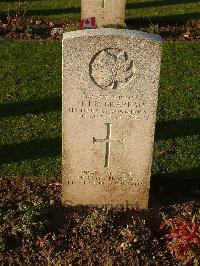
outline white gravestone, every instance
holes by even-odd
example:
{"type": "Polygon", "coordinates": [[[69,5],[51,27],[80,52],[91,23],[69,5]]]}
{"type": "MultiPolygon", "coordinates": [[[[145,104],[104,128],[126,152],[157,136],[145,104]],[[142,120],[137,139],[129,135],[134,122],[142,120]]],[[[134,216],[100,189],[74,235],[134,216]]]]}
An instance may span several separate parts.
{"type": "Polygon", "coordinates": [[[161,48],[162,40],[160,36],[137,31],[110,29],[100,29],[98,30],[88,30],[65,33],[63,39],[63,70],[62,113],[63,133],[62,138],[63,152],[62,156],[63,178],[63,203],[71,205],[102,205],[106,207],[113,206],[123,206],[131,208],[146,208],[148,204],[154,133],[161,58],[161,48]]]}
{"type": "Polygon", "coordinates": [[[81,18],[83,19],[91,17],[95,17],[96,19],[96,23],[97,27],[102,27],[100,26],[115,24],[124,25],[125,19],[125,5],[126,1],[124,0],[81,0],[81,18]]]}

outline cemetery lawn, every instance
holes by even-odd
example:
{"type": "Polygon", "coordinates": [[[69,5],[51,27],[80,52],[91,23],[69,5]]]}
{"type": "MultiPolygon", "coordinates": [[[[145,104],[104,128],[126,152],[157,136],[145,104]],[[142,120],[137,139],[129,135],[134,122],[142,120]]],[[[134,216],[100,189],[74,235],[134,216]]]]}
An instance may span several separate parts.
{"type": "Polygon", "coordinates": [[[56,41],[36,41],[3,41],[0,43],[1,57],[1,61],[4,66],[0,71],[1,83],[1,90],[0,95],[1,103],[0,107],[1,119],[1,128],[0,126],[2,148],[1,153],[1,176],[5,175],[36,176],[61,176],[61,77],[61,43],[56,41]]]}
{"type": "MultiPolygon", "coordinates": [[[[7,40],[0,42],[1,63],[4,67],[0,70],[1,87],[0,94],[0,103],[1,124],[0,128],[1,144],[1,163],[0,170],[1,176],[15,175],[20,176],[40,176],[57,177],[61,176],[61,43],[57,41],[19,41],[7,40]]],[[[200,177],[200,140],[199,136],[200,122],[200,114],[199,101],[200,89],[199,85],[200,79],[199,75],[200,49],[199,42],[164,42],[158,109],[152,174],[155,179],[161,178],[165,180],[173,177],[173,181],[185,178],[191,181],[200,177]]]]}
{"type": "MultiPolygon", "coordinates": [[[[200,15],[200,2],[197,0],[183,0],[185,1],[169,0],[162,1],[154,0],[127,0],[126,9],[126,18],[130,24],[130,20],[135,21],[133,22],[141,21],[149,23],[154,23],[163,22],[167,23],[176,22],[185,22],[189,20],[199,19],[200,15]]],[[[31,5],[26,12],[26,16],[34,18],[37,17],[49,17],[59,19],[80,19],[80,0],[61,0],[57,1],[51,0],[33,0],[31,5]]],[[[0,17],[4,16],[6,12],[5,11],[9,10],[10,15],[16,15],[16,0],[12,1],[4,0],[0,2],[0,17]]],[[[26,11],[26,5],[22,5],[21,8],[26,11]]]]}

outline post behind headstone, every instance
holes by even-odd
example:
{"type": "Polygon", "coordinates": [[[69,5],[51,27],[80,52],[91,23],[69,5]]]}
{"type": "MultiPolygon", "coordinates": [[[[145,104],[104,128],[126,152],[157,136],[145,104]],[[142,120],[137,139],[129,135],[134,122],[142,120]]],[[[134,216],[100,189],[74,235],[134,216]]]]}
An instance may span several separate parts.
{"type": "Polygon", "coordinates": [[[117,24],[120,25],[124,25],[125,21],[125,6],[126,0],[81,0],[81,19],[89,18],[91,17],[95,17],[96,19],[96,23],[97,27],[99,27],[109,25],[113,25],[117,24]]]}
{"type": "Polygon", "coordinates": [[[160,70],[162,37],[156,35],[137,31],[108,29],[100,29],[96,30],[88,30],[65,33],[63,39],[63,64],[62,121],[63,125],[62,146],[63,203],[71,205],[85,205],[122,206],[132,208],[147,208],[148,202],[153,145],[157,100],[160,70]]]}

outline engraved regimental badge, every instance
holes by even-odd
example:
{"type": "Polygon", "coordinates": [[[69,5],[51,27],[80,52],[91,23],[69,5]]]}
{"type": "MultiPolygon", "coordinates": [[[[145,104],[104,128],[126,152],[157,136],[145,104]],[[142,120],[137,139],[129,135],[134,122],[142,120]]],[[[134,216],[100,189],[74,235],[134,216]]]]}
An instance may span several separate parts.
{"type": "Polygon", "coordinates": [[[128,58],[128,54],[124,51],[120,49],[114,48],[109,48],[102,50],[94,55],[90,63],[89,69],[89,73],[92,80],[97,86],[104,90],[109,89],[114,89],[123,88],[126,84],[132,80],[135,70],[134,66],[133,61],[128,58]]]}

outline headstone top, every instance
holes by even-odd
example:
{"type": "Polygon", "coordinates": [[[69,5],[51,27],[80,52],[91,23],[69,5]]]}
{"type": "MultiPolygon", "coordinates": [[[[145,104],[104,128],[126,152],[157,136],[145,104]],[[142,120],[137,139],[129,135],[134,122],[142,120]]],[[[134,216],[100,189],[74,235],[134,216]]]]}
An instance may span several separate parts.
{"type": "Polygon", "coordinates": [[[104,28],[100,28],[102,29],[94,29],[82,30],[67,32],[63,34],[63,39],[68,39],[78,37],[83,37],[100,36],[104,35],[105,37],[106,35],[113,36],[111,35],[116,36],[131,38],[138,38],[147,39],[154,42],[162,42],[163,40],[161,36],[156,34],[148,33],[140,31],[124,29],[104,28]]]}

